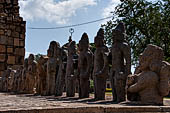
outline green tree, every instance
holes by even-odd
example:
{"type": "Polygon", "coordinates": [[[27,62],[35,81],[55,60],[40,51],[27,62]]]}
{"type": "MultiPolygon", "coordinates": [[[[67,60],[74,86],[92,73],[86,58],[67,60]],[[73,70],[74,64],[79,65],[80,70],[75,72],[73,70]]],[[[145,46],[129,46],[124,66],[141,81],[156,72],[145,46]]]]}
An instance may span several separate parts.
{"type": "Polygon", "coordinates": [[[121,21],[125,23],[126,27],[126,35],[127,33],[126,39],[129,43],[132,49],[132,64],[137,64],[138,58],[138,57],[143,51],[146,48],[147,44],[154,44],[159,46],[163,48],[165,55],[165,60],[170,61],[170,1],[168,0],[159,0],[156,2],[149,2],[145,0],[121,0],[121,3],[118,5],[113,13],[114,16],[112,20],[109,21],[105,24],[101,26],[105,29],[105,35],[107,44],[110,45],[112,44],[112,39],[111,41],[112,35],[112,31],[115,27],[119,21],[121,21]]]}

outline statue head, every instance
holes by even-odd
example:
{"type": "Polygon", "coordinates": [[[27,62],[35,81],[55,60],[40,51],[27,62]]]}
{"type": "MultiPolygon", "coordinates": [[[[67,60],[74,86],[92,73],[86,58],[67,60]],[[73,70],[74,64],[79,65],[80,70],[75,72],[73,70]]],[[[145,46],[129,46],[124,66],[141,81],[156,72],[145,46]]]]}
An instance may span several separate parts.
{"type": "Polygon", "coordinates": [[[150,44],[148,45],[147,46],[147,47],[144,51],[140,56],[139,61],[140,70],[143,70],[141,71],[149,69],[153,71],[157,71],[160,70],[161,66],[161,62],[163,61],[164,53],[163,54],[163,49],[155,45],[150,44]]]}
{"type": "Polygon", "coordinates": [[[32,64],[34,62],[34,58],[35,59],[33,54],[30,54],[28,58],[28,64],[32,64]]]}
{"type": "Polygon", "coordinates": [[[69,44],[68,49],[68,54],[70,54],[71,55],[76,53],[76,42],[75,41],[71,41],[69,44]]]}
{"type": "Polygon", "coordinates": [[[58,49],[60,48],[60,44],[59,43],[55,41],[51,41],[49,47],[49,49],[47,51],[47,56],[50,57],[56,57],[59,51],[58,49]]]}
{"type": "Polygon", "coordinates": [[[97,36],[95,37],[94,42],[96,47],[100,47],[104,45],[104,29],[100,28],[98,32],[97,31],[97,36]]]}
{"type": "Polygon", "coordinates": [[[125,38],[125,27],[124,23],[120,22],[117,26],[112,32],[112,36],[113,42],[124,42],[125,38]]]}
{"type": "Polygon", "coordinates": [[[89,39],[87,33],[83,33],[83,34],[80,41],[79,42],[79,49],[80,51],[87,50],[88,50],[89,46],[89,39]]]}

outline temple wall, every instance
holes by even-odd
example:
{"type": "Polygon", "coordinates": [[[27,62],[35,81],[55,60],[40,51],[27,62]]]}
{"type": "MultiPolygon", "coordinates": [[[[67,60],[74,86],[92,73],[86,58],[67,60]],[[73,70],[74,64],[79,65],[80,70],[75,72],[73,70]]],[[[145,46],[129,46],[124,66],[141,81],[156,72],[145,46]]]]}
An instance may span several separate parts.
{"type": "Polygon", "coordinates": [[[18,0],[0,0],[0,76],[1,76],[3,71],[7,69],[7,67],[12,67],[14,68],[18,66],[23,64],[24,60],[25,52],[25,39],[26,25],[26,21],[23,21],[23,19],[19,14],[19,7],[18,0]]]}

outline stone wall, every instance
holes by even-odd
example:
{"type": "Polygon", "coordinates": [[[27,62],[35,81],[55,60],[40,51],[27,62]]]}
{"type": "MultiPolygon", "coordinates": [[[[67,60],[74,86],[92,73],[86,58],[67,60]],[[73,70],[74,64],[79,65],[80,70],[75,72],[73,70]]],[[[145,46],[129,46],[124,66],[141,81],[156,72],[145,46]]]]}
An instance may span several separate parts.
{"type": "Polygon", "coordinates": [[[18,65],[22,65],[24,61],[25,51],[25,37],[26,27],[25,29],[26,23],[21,16],[20,18],[19,11],[19,9],[18,0],[0,0],[0,77],[2,73],[8,67],[14,66],[12,67],[17,67],[18,65]]]}

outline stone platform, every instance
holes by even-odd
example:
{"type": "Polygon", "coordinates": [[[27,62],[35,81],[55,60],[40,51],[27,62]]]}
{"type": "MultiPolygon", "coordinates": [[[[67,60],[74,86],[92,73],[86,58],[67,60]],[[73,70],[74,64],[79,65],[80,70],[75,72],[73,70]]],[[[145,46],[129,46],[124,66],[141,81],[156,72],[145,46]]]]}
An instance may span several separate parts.
{"type": "Polygon", "coordinates": [[[78,99],[77,95],[73,98],[69,98],[65,97],[65,95],[61,97],[47,96],[37,96],[22,94],[17,95],[13,94],[4,93],[0,93],[0,113],[161,113],[163,112],[170,113],[170,100],[166,99],[164,101],[165,106],[142,106],[130,105],[125,103],[119,104],[113,103],[111,98],[111,94],[107,94],[106,96],[106,100],[102,101],[96,101],[93,99],[93,95],[90,96],[90,98],[82,99],[78,99]]]}

